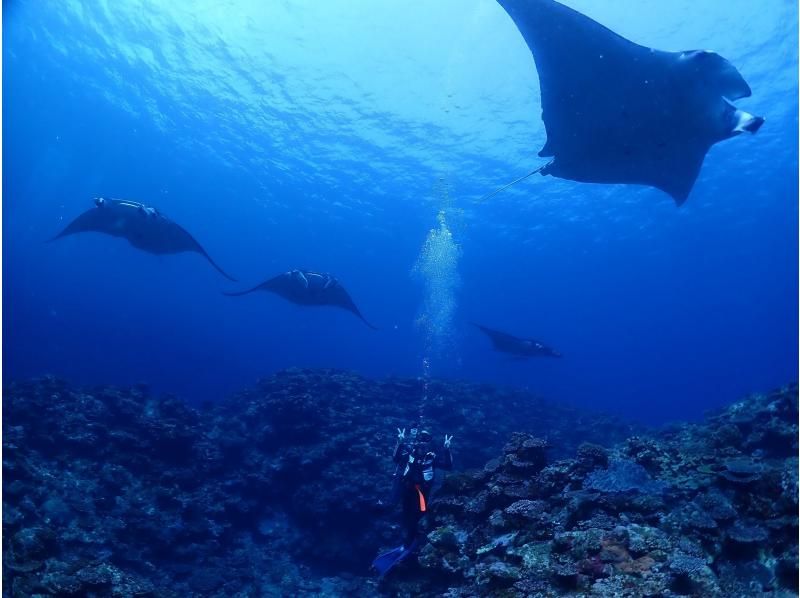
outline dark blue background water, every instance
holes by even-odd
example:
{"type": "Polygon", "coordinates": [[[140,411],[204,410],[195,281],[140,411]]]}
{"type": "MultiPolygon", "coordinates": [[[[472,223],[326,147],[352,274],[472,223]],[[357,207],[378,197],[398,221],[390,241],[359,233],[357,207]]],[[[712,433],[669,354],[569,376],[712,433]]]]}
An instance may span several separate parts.
{"type": "Polygon", "coordinates": [[[667,50],[712,48],[736,64],[755,92],[739,106],[768,118],[760,133],[723,142],[712,149],[687,204],[679,209],[656,189],[584,185],[538,176],[479,206],[474,199],[534,167],[544,136],[534,62],[512,22],[492,0],[292,2],[167,3],[127,0],[111,3],[43,3],[33,0],[4,3],[3,36],[3,365],[7,380],[52,372],[82,384],[144,382],[193,400],[217,399],[287,365],[351,368],[369,375],[421,375],[428,356],[433,374],[526,386],[552,399],[606,409],[649,421],[698,417],[705,409],[797,379],[797,11],[795,2],[617,3],[582,0],[567,3],[637,42],[667,50]],[[122,240],[91,234],[45,243],[98,195],[129,198],[152,204],[191,231],[217,262],[243,282],[230,285],[196,254],[156,257],[136,251],[122,240]],[[451,299],[456,309],[446,354],[430,355],[418,318],[426,288],[438,281],[411,275],[426,237],[442,207],[461,255],[438,266],[462,282],[451,299]],[[339,277],[379,332],[369,330],[349,314],[331,309],[301,309],[266,293],[228,299],[220,291],[247,287],[292,267],[330,271],[339,277]],[[564,360],[514,361],[491,351],[488,341],[466,323],[470,320],[547,342],[564,353],[564,360]]]}

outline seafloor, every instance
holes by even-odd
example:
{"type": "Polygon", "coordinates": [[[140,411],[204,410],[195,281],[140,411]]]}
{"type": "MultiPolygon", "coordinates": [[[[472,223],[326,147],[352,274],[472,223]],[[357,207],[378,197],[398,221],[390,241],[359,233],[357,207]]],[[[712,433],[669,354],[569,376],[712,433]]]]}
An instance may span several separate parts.
{"type": "Polygon", "coordinates": [[[418,380],[368,380],[343,371],[293,370],[277,374],[221,403],[196,409],[175,397],[150,395],[146,388],[75,388],[53,377],[13,384],[3,390],[3,596],[563,596],[796,596],[798,591],[798,387],[748,397],[700,423],[650,432],[610,418],[550,403],[524,392],[457,382],[430,382],[423,414],[436,439],[453,433],[456,471],[446,476],[424,524],[428,539],[417,560],[403,563],[382,581],[370,574],[369,563],[379,550],[400,543],[396,507],[387,504],[393,469],[390,458],[396,431],[416,420],[423,390],[418,380]]]}

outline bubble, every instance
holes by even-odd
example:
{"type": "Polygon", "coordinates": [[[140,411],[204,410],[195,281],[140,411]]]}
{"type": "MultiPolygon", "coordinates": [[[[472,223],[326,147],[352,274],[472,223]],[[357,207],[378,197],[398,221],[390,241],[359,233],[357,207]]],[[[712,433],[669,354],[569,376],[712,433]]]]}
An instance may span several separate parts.
{"type": "Polygon", "coordinates": [[[461,283],[457,265],[461,255],[461,248],[456,242],[447,224],[445,210],[440,210],[437,217],[438,227],[432,228],[429,232],[412,271],[424,284],[424,296],[416,324],[423,330],[425,337],[425,353],[429,368],[431,359],[441,360],[444,356],[453,356],[456,346],[453,322],[457,306],[457,291],[461,283]]]}

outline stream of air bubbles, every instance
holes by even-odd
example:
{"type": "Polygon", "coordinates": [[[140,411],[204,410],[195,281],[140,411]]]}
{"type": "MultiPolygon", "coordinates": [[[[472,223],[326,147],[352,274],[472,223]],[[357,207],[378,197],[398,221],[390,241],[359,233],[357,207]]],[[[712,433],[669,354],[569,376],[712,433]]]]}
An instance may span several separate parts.
{"type": "Polygon", "coordinates": [[[421,419],[428,396],[428,383],[433,367],[445,361],[453,362],[457,360],[457,344],[453,323],[457,305],[457,291],[460,285],[458,266],[461,250],[452,233],[447,221],[447,209],[450,204],[449,192],[445,185],[440,192],[442,207],[437,214],[437,225],[429,230],[412,272],[423,283],[423,299],[417,321],[417,325],[422,331],[424,339],[424,347],[422,363],[423,394],[420,411],[421,419]]]}

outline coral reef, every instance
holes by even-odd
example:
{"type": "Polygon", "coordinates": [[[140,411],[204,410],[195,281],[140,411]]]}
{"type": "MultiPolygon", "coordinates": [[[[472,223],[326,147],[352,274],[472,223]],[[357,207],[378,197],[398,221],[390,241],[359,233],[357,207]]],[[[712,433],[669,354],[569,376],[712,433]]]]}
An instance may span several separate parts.
{"type": "Polygon", "coordinates": [[[656,433],[545,401],[524,392],[458,382],[430,381],[425,401],[421,381],[396,379],[374,381],[341,371],[289,369],[215,405],[196,408],[172,396],[152,396],[145,387],[77,389],[50,377],[4,388],[3,455],[3,596],[233,596],[332,595],[556,596],[568,593],[603,596],[789,596],[797,594],[797,387],[746,398],[699,424],[678,426],[656,433]],[[417,555],[381,581],[370,575],[368,564],[379,548],[398,543],[397,506],[389,503],[394,431],[416,421],[420,406],[435,437],[452,432],[457,471],[443,479],[424,524],[428,540],[417,555]]]}
{"type": "Polygon", "coordinates": [[[211,595],[313,593],[363,594],[372,584],[367,567],[379,546],[396,542],[399,536],[397,507],[388,503],[393,471],[391,456],[396,428],[416,423],[421,407],[434,435],[454,434],[458,468],[479,466],[500,452],[513,429],[525,429],[552,438],[555,452],[573,452],[582,440],[621,439],[634,429],[618,420],[551,404],[529,393],[467,383],[430,381],[424,402],[422,381],[397,379],[373,381],[345,372],[321,370],[288,370],[261,381],[256,387],[199,410],[172,396],[152,397],[145,387],[76,389],[53,377],[11,385],[4,389],[3,462],[4,595],[211,595]]]}
{"type": "MultiPolygon", "coordinates": [[[[517,436],[502,460],[489,463],[480,473],[449,477],[433,507],[428,544],[422,550],[414,586],[447,596],[557,596],[573,592],[589,596],[796,596],[798,591],[797,388],[793,387],[746,399],[717,414],[703,424],[675,426],[658,434],[634,436],[609,451],[596,446],[581,444],[574,458],[556,460],[532,470],[520,470],[515,463],[530,460],[522,447],[537,444],[536,438],[517,436]],[[443,544],[432,540],[443,527],[459,542],[443,544]]],[[[388,591],[410,596],[410,582],[400,576],[386,582],[388,591]]]]}

